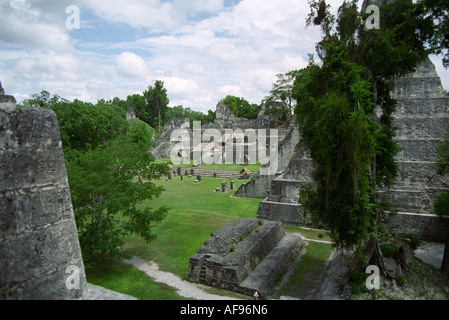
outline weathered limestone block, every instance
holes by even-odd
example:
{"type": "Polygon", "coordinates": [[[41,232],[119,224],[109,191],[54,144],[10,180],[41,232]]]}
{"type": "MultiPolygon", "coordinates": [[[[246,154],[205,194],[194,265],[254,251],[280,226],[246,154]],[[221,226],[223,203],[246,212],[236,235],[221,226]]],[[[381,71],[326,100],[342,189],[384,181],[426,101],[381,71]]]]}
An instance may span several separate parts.
{"type": "Polygon", "coordinates": [[[77,232],[74,219],[56,115],[50,110],[20,109],[2,105],[0,109],[0,272],[0,299],[81,299],[86,285],[86,281],[77,232]],[[79,289],[69,289],[66,285],[66,281],[69,276],[66,272],[68,266],[76,266],[79,270],[79,289]]]}
{"type": "Polygon", "coordinates": [[[179,118],[175,118],[177,119],[172,119],[165,124],[164,127],[164,131],[168,131],[178,129],[190,129],[190,122],[189,118],[185,118],[181,119],[179,118]]]}

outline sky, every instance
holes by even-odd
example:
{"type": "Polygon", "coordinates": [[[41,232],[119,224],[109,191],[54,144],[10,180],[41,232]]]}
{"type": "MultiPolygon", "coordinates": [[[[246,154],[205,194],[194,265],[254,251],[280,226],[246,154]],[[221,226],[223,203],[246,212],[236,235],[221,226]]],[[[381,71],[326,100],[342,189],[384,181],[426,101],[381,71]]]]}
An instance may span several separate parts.
{"type": "MultiPolygon", "coordinates": [[[[163,80],[171,106],[181,105],[199,111],[215,110],[218,101],[229,95],[243,97],[251,103],[260,103],[269,93],[278,74],[306,67],[309,53],[315,53],[315,46],[322,35],[318,27],[306,27],[305,21],[309,12],[307,0],[57,0],[0,0],[0,80],[7,94],[14,95],[19,103],[44,90],[70,100],[75,99],[95,103],[100,99],[108,100],[117,97],[125,100],[128,95],[140,94],[156,80],[163,80]],[[79,9],[79,29],[76,23],[73,7],[79,9]]],[[[432,57],[445,89],[449,91],[449,71],[442,68],[441,57],[432,57]]],[[[327,0],[335,9],[341,4],[342,0],[327,0]]]]}

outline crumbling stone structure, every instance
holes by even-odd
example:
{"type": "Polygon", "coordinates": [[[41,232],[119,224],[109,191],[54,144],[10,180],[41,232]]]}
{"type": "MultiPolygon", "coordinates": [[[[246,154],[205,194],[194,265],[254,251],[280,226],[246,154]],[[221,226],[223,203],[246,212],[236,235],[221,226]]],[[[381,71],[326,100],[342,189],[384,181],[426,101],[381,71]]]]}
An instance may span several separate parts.
{"type": "Polygon", "coordinates": [[[236,117],[230,108],[226,104],[220,103],[216,105],[216,118],[214,122],[205,126],[211,128],[223,129],[230,128],[250,129],[265,128],[272,128],[272,123],[266,115],[265,117],[264,110],[260,112],[257,119],[248,119],[240,117],[236,117]]]}
{"type": "Polygon", "coordinates": [[[295,121],[293,121],[285,137],[280,141],[277,153],[277,173],[273,174],[265,174],[271,171],[269,168],[271,164],[270,162],[264,164],[259,172],[256,173],[252,176],[250,181],[241,185],[234,195],[236,197],[259,198],[266,198],[271,185],[271,181],[282,174],[286,170],[291,159],[294,153],[294,151],[299,142],[300,137],[299,134],[299,129],[295,121]]]}
{"type": "MultiPolygon", "coordinates": [[[[244,154],[248,157],[250,148],[255,148],[259,153],[259,145],[255,146],[244,142],[244,138],[242,134],[226,134],[226,129],[233,130],[240,129],[243,131],[250,129],[257,131],[259,129],[268,129],[273,128],[272,123],[262,110],[257,119],[249,119],[236,117],[227,105],[219,103],[216,108],[216,118],[214,122],[205,125],[201,128],[202,138],[207,129],[215,129],[222,133],[222,141],[218,141],[223,147],[223,158],[227,160],[226,152],[232,153],[234,163],[237,163],[236,154],[240,147],[239,143],[243,143],[244,154]],[[231,144],[227,144],[230,140],[231,144]]],[[[188,150],[180,151],[179,157],[192,159],[194,151],[203,151],[204,148],[208,148],[211,139],[204,138],[200,145],[194,145],[194,139],[192,130],[190,130],[190,124],[189,119],[173,119],[164,125],[164,130],[155,142],[155,146],[151,152],[155,159],[162,159],[171,158],[171,152],[175,146],[179,144],[184,137],[172,137],[172,133],[176,132],[175,130],[184,129],[190,138],[190,142],[188,150]]],[[[282,141],[290,129],[287,128],[278,129],[279,141],[282,141]]],[[[270,130],[266,130],[267,141],[270,141],[270,130]]],[[[249,161],[255,161],[258,159],[246,159],[249,161]]]]}
{"type": "Polygon", "coordinates": [[[3,95],[5,91],[1,90],[0,105],[0,273],[0,300],[62,300],[85,299],[123,299],[123,296],[98,287],[87,284],[73,211],[57,119],[53,111],[41,109],[20,109],[15,107],[15,99],[3,95]]]}
{"type": "Polygon", "coordinates": [[[232,222],[213,233],[211,236],[190,260],[187,280],[233,291],[251,296],[258,289],[264,296],[268,296],[273,288],[303,254],[305,243],[304,238],[297,234],[286,235],[282,223],[255,219],[245,219],[232,222]]]}
{"type": "Polygon", "coordinates": [[[137,118],[135,110],[131,107],[130,106],[127,110],[126,115],[126,119],[128,120],[132,120],[137,118]]]}
{"type": "Polygon", "coordinates": [[[4,108],[9,107],[15,107],[16,105],[16,100],[14,96],[9,95],[5,95],[5,91],[0,81],[0,103],[4,108]]]}

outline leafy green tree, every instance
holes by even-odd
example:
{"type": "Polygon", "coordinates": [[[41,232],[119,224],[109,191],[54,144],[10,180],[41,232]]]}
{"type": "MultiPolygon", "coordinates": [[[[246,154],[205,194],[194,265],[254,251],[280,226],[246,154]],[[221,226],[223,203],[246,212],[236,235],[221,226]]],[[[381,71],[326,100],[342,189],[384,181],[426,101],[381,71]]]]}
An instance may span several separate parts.
{"type": "Polygon", "coordinates": [[[161,131],[161,126],[167,120],[167,113],[169,102],[167,91],[164,87],[164,82],[160,80],[156,80],[153,87],[151,84],[143,94],[146,103],[145,108],[145,113],[143,113],[143,118],[138,115],[140,119],[148,123],[154,128],[156,128],[161,131]]]}
{"type": "MultiPolygon", "coordinates": [[[[381,7],[381,24],[379,29],[367,30],[364,23],[366,15],[358,12],[357,1],[344,1],[335,18],[323,1],[312,0],[308,24],[313,23],[322,27],[323,37],[317,46],[317,53],[321,61],[317,64],[311,59],[308,67],[299,71],[293,93],[297,103],[295,110],[301,128],[302,142],[309,151],[315,165],[313,176],[315,184],[301,191],[301,200],[314,217],[328,226],[336,246],[355,249],[357,258],[367,255],[377,257],[381,266],[383,261],[379,243],[380,229],[386,218],[385,211],[387,204],[379,195],[376,190],[391,186],[398,173],[395,157],[399,146],[394,142],[395,130],[392,122],[397,102],[391,97],[394,79],[415,71],[418,64],[428,57],[424,44],[430,21],[416,14],[416,7],[411,0],[400,0],[381,7]],[[323,14],[323,3],[326,10],[323,14]]],[[[361,261],[357,260],[353,262],[355,269],[361,261]]]]}
{"type": "Polygon", "coordinates": [[[432,18],[436,20],[434,27],[434,31],[432,35],[429,40],[429,44],[436,54],[443,54],[443,66],[447,69],[449,66],[449,6],[446,0],[423,0],[418,3],[424,7],[424,12],[429,14],[432,18]]]}
{"type": "Polygon", "coordinates": [[[129,125],[128,130],[128,135],[131,142],[142,147],[142,149],[149,148],[153,146],[154,134],[153,129],[149,125],[142,121],[137,119],[127,121],[129,125]]]}
{"type": "Polygon", "coordinates": [[[42,91],[41,95],[33,95],[34,101],[28,101],[25,107],[39,107],[52,109],[57,116],[66,163],[72,201],[84,262],[87,269],[94,267],[99,264],[106,264],[112,260],[131,257],[132,251],[122,249],[124,236],[132,234],[139,236],[148,242],[155,238],[151,231],[152,227],[163,219],[166,213],[166,208],[141,207],[141,202],[159,197],[163,189],[152,182],[163,174],[168,174],[168,165],[155,163],[149,151],[153,141],[153,131],[147,124],[139,120],[126,121],[125,112],[130,102],[140,102],[136,96],[130,96],[126,102],[117,98],[107,101],[100,99],[96,105],[77,100],[70,102],[55,95],[52,98],[48,92],[42,91]]]}
{"type": "Polygon", "coordinates": [[[293,118],[294,110],[296,103],[295,99],[293,99],[292,93],[294,82],[299,73],[296,69],[285,74],[277,74],[278,81],[274,84],[269,96],[265,97],[262,103],[265,104],[266,110],[265,114],[275,121],[275,123],[290,122],[293,118]]]}
{"type": "Polygon", "coordinates": [[[167,112],[167,117],[170,121],[170,119],[181,118],[188,118],[190,121],[191,126],[193,126],[194,121],[200,121],[203,125],[207,123],[212,122],[215,120],[215,114],[213,111],[209,110],[207,115],[199,111],[195,111],[188,107],[186,108],[180,105],[181,106],[176,106],[172,108],[169,108],[167,112]]]}
{"type": "Polygon", "coordinates": [[[58,95],[54,94],[53,96],[47,91],[46,90],[42,90],[40,94],[33,94],[31,99],[27,99],[23,101],[21,105],[19,105],[19,107],[28,108],[49,108],[53,105],[59,102],[69,102],[66,98],[62,98],[58,95]]]}
{"type": "Polygon", "coordinates": [[[257,119],[258,115],[262,108],[260,105],[255,104],[251,104],[245,99],[229,95],[219,102],[226,104],[237,117],[241,117],[249,119],[257,119]]]}
{"type": "Polygon", "coordinates": [[[168,167],[163,164],[156,164],[147,150],[148,145],[144,139],[135,140],[138,135],[132,134],[106,143],[94,149],[78,154],[67,161],[67,170],[72,200],[84,263],[87,269],[100,265],[104,265],[115,259],[130,258],[133,252],[122,247],[124,243],[124,237],[131,234],[137,235],[149,243],[154,237],[151,231],[153,226],[164,218],[166,213],[166,208],[152,208],[140,205],[143,201],[158,198],[164,189],[157,186],[151,181],[158,178],[160,173],[168,174],[168,167]],[[137,178],[141,176],[142,182],[137,178]]]}
{"type": "Polygon", "coordinates": [[[303,145],[310,151],[310,155],[314,162],[316,169],[313,173],[313,178],[317,183],[315,188],[309,187],[302,190],[301,197],[306,208],[312,212],[317,220],[330,227],[331,234],[337,246],[349,248],[366,239],[372,231],[370,227],[371,219],[375,216],[374,199],[371,193],[371,165],[376,154],[380,151],[379,143],[376,138],[382,129],[373,119],[372,95],[369,83],[363,78],[364,68],[346,58],[346,47],[340,44],[332,55],[327,55],[321,67],[312,61],[308,68],[301,71],[296,83],[294,95],[298,102],[296,112],[300,126],[303,145]],[[321,87],[315,84],[322,83],[321,87]]]}
{"type": "Polygon", "coordinates": [[[132,107],[136,113],[136,117],[141,120],[145,122],[149,125],[150,125],[154,122],[151,121],[151,116],[146,104],[145,98],[143,95],[139,94],[132,94],[134,95],[129,95],[126,100],[127,106],[127,108],[132,107]]]}
{"type": "Polygon", "coordinates": [[[208,110],[208,112],[206,116],[205,114],[202,120],[202,124],[211,123],[215,121],[216,117],[216,112],[211,110],[208,110]]]}
{"type": "Polygon", "coordinates": [[[122,109],[112,104],[103,104],[101,102],[97,105],[76,100],[70,103],[66,102],[60,102],[52,105],[51,108],[56,114],[60,128],[61,138],[66,157],[69,156],[70,151],[74,150],[83,151],[96,148],[109,140],[112,140],[126,133],[128,126],[122,109]]]}

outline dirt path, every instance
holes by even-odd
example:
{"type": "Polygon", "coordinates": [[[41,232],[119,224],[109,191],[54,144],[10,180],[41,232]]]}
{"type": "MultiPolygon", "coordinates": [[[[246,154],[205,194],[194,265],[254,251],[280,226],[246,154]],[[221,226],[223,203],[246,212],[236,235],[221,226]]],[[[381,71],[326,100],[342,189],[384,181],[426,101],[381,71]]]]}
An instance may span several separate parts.
{"type": "Polygon", "coordinates": [[[139,270],[143,271],[155,281],[159,283],[163,283],[167,285],[176,289],[178,294],[183,297],[188,298],[199,300],[238,300],[225,296],[215,295],[205,292],[206,286],[196,284],[183,280],[177,276],[171,273],[160,271],[158,266],[155,262],[148,261],[136,256],[129,260],[124,261],[125,263],[133,266],[139,270]]]}

